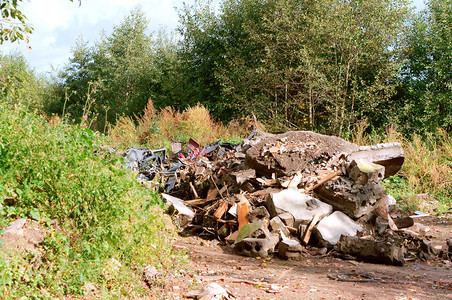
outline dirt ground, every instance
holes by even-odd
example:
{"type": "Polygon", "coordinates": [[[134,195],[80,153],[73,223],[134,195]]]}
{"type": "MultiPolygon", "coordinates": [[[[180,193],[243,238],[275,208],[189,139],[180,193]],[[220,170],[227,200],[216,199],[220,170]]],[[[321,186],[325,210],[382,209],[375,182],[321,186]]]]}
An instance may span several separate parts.
{"type": "MultiPolygon", "coordinates": [[[[323,256],[307,255],[300,260],[282,260],[275,256],[267,258],[253,258],[241,256],[233,252],[231,248],[222,246],[220,242],[214,240],[210,241],[191,236],[178,238],[175,247],[186,249],[189,255],[191,271],[171,279],[162,290],[162,299],[183,299],[188,292],[198,290],[210,283],[215,282],[228,290],[238,299],[402,299],[452,299],[452,263],[446,260],[438,259],[425,262],[409,262],[403,267],[373,264],[341,259],[329,253],[323,256]],[[342,275],[341,278],[357,281],[341,281],[330,279],[329,275],[334,278],[343,273],[350,273],[354,275],[342,275]]],[[[446,249],[445,239],[452,238],[452,216],[443,217],[434,217],[417,220],[426,226],[427,236],[436,244],[446,249]]]]}

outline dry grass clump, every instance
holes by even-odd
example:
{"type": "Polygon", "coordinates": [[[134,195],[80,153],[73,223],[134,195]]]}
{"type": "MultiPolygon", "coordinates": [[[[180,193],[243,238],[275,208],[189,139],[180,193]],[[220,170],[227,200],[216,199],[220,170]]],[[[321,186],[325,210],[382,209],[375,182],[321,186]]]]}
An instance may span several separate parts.
{"type": "Polygon", "coordinates": [[[404,141],[403,146],[406,158],[403,170],[403,173],[411,185],[416,187],[416,190],[420,193],[428,192],[431,196],[436,195],[441,198],[447,199],[452,203],[451,199],[452,195],[452,142],[451,138],[445,130],[438,130],[434,136],[429,136],[423,139],[419,135],[414,135],[411,141],[404,141]]]}
{"type": "Polygon", "coordinates": [[[450,135],[444,130],[440,129],[436,133],[422,137],[416,134],[410,138],[404,138],[397,130],[395,126],[391,126],[386,129],[386,135],[383,137],[373,134],[366,134],[367,122],[364,121],[357,124],[352,133],[352,141],[357,144],[362,145],[374,144],[384,142],[401,142],[405,155],[405,161],[402,169],[397,176],[386,180],[385,186],[388,191],[399,199],[404,201],[409,207],[433,212],[447,210],[452,204],[452,140],[450,135]]]}
{"type": "MultiPolygon", "coordinates": [[[[220,122],[215,121],[206,107],[200,104],[186,109],[182,112],[180,112],[171,107],[167,107],[159,111],[156,110],[151,99],[150,99],[141,117],[126,117],[119,119],[116,125],[111,128],[109,132],[110,141],[115,148],[124,149],[139,145],[154,148],[165,147],[170,150],[170,143],[171,139],[186,142],[191,138],[195,140],[202,145],[206,145],[221,140],[227,140],[238,141],[240,137],[245,137],[253,130],[248,128],[251,123],[249,119],[242,119],[234,121],[229,126],[225,126],[220,122]]],[[[260,125],[261,130],[265,127],[260,125]]]]}
{"type": "Polygon", "coordinates": [[[134,120],[130,117],[122,117],[117,121],[116,125],[110,128],[108,135],[110,144],[114,147],[118,149],[125,149],[139,145],[139,137],[136,126],[134,120]]]}

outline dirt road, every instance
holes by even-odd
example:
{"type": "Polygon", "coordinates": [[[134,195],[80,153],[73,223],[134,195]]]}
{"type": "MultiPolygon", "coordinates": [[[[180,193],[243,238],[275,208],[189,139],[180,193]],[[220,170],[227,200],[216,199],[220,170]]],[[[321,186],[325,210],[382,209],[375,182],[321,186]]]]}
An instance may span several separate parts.
{"type": "MultiPolygon", "coordinates": [[[[342,259],[329,255],[322,256],[308,255],[297,261],[289,260],[282,260],[277,257],[266,258],[253,258],[240,256],[227,247],[221,246],[217,240],[209,241],[196,237],[179,237],[176,243],[176,247],[185,248],[189,254],[191,271],[183,274],[170,280],[162,291],[162,298],[173,299],[182,299],[190,291],[198,290],[210,283],[215,282],[227,289],[238,299],[396,299],[452,299],[452,266],[451,262],[439,259],[426,262],[413,262],[401,267],[373,264],[342,259]],[[331,279],[327,276],[339,278],[356,281],[340,281],[331,279]],[[349,273],[355,275],[339,275],[349,273]]],[[[452,223],[451,218],[430,218],[423,220],[433,241],[443,245],[446,237],[452,238],[452,223]]]]}

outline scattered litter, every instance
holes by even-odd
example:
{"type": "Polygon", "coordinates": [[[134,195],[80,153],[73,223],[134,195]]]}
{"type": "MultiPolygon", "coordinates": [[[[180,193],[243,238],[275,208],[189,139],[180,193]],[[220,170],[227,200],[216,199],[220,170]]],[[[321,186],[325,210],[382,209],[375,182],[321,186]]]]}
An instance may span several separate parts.
{"type": "Polygon", "coordinates": [[[236,297],[229,291],[225,289],[217,283],[214,282],[207,285],[197,292],[196,291],[190,292],[185,295],[186,298],[190,298],[204,300],[208,300],[206,299],[213,300],[220,300],[235,299],[236,297]]]}

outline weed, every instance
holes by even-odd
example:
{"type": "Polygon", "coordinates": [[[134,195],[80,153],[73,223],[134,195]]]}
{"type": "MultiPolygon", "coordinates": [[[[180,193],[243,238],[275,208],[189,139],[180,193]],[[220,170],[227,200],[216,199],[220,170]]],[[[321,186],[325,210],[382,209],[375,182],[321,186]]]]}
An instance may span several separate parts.
{"type": "Polygon", "coordinates": [[[13,107],[0,102],[0,202],[0,225],[6,225],[10,220],[20,217],[33,218],[45,225],[48,234],[41,246],[40,264],[29,268],[31,261],[25,254],[3,254],[0,258],[0,285],[3,298],[51,298],[62,296],[85,295],[84,285],[88,282],[95,285],[100,298],[139,297],[148,293],[141,283],[141,273],[146,265],[153,264],[165,273],[184,264],[184,257],[172,251],[172,235],[167,232],[159,212],[150,208],[160,203],[158,194],[142,188],[135,179],[133,174],[125,170],[119,157],[102,151],[102,146],[106,141],[105,137],[84,125],[89,117],[83,117],[83,124],[70,126],[60,120],[47,124],[44,119],[29,112],[20,106],[13,107]],[[113,258],[120,264],[119,272],[111,271],[113,258]],[[4,203],[4,198],[13,199],[13,205],[4,203]],[[50,220],[58,220],[59,227],[51,225],[50,220]]]}
{"type": "Polygon", "coordinates": [[[143,114],[140,118],[136,117],[134,121],[131,117],[121,118],[116,125],[112,127],[109,133],[109,137],[111,144],[120,149],[125,149],[132,146],[143,145],[152,148],[157,148],[164,147],[171,150],[171,139],[187,142],[191,138],[203,145],[209,144],[219,140],[240,142],[243,137],[251,131],[239,130],[241,122],[237,121],[231,124],[231,127],[226,127],[221,123],[214,120],[207,109],[203,106],[199,104],[193,107],[189,107],[185,111],[180,112],[171,107],[167,107],[157,112],[150,99],[143,114]],[[243,136],[235,132],[244,132],[243,136]]]}
{"type": "Polygon", "coordinates": [[[438,213],[446,211],[452,207],[452,139],[445,130],[438,130],[435,134],[431,134],[423,137],[416,135],[409,139],[403,137],[397,130],[395,126],[387,127],[385,137],[372,132],[370,134],[366,133],[367,126],[367,122],[361,122],[352,132],[353,142],[361,145],[366,144],[374,144],[384,142],[401,142],[405,157],[405,162],[399,174],[383,181],[384,188],[397,199],[401,208],[405,210],[428,209],[438,213]],[[428,195],[427,199],[423,199],[422,195],[428,195]]]}

